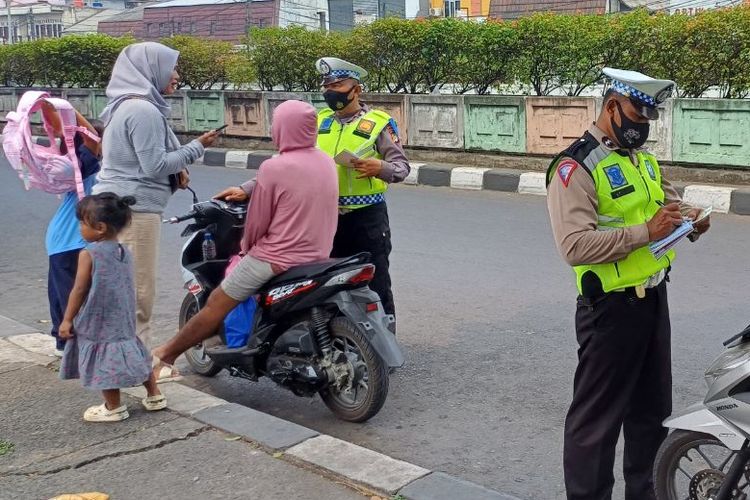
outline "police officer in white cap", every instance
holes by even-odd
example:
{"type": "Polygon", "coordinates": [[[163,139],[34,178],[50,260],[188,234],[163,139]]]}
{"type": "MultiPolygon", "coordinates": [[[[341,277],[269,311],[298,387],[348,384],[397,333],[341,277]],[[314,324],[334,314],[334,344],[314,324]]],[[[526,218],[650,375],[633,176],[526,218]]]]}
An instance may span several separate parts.
{"type": "Polygon", "coordinates": [[[342,151],[348,151],[359,158],[350,165],[337,165],[339,180],[339,220],[331,257],[345,257],[361,252],[369,252],[376,267],[375,277],[369,285],[379,296],[386,314],[392,317],[391,329],[395,334],[395,309],[389,272],[389,256],[391,249],[391,235],[385,196],[389,184],[403,181],[409,175],[410,167],[402,146],[396,121],[385,112],[371,108],[360,102],[363,80],[368,74],[363,68],[338,58],[328,57],[317,60],[316,67],[322,77],[323,95],[328,107],[319,113],[318,126],[318,147],[335,158],[342,151]]]}
{"type": "MultiPolygon", "coordinates": [[[[671,343],[666,281],[675,257],[673,250],[657,260],[649,249],[649,243],[668,236],[685,218],[698,219],[702,211],[683,202],[674,187],[663,177],[656,158],[644,146],[649,135],[650,121],[659,118],[658,106],[670,96],[675,82],[654,79],[637,72],[605,68],[603,73],[612,80],[598,119],[582,137],[555,158],[547,173],[549,215],[556,244],[565,261],[574,268],[579,295],[575,320],[579,348],[573,398],[565,423],[564,446],[564,471],[568,499],[610,499],[614,482],[613,469],[616,445],[622,429],[625,441],[624,460],[625,500],[654,500],[652,469],[656,453],[667,432],[661,423],[671,412],[671,343]]],[[[692,240],[709,229],[708,217],[697,222],[692,240]]]]}

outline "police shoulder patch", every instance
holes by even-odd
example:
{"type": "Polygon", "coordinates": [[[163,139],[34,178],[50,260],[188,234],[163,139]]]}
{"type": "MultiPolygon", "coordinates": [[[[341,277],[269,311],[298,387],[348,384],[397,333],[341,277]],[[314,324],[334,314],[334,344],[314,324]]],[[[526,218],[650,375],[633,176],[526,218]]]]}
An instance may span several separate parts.
{"type": "Polygon", "coordinates": [[[400,141],[398,133],[398,128],[395,121],[391,118],[385,128],[394,143],[399,143],[400,141]]]}
{"type": "Polygon", "coordinates": [[[579,165],[578,163],[571,159],[566,159],[559,164],[557,168],[557,172],[565,188],[567,188],[571,177],[573,173],[579,165]]]}

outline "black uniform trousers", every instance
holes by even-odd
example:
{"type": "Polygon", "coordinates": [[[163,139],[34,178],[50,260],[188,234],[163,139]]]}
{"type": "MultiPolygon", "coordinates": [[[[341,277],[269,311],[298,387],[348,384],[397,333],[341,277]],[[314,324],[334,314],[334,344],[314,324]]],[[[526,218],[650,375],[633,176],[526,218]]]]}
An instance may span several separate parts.
{"type": "Polygon", "coordinates": [[[55,254],[49,256],[48,287],[48,295],[50,314],[52,322],[52,328],[51,333],[56,339],[56,345],[57,349],[63,349],[65,345],[65,340],[59,338],[58,333],[59,327],[63,319],[69,296],[73,287],[77,270],[78,259],[80,250],[72,250],[55,254]]]}
{"type": "Polygon", "coordinates": [[[575,375],[573,400],[565,422],[564,467],[567,498],[571,500],[611,499],[614,482],[613,470],[616,444],[623,428],[625,443],[623,471],[626,484],[625,500],[654,500],[652,469],[657,450],[668,433],[661,422],[670,415],[672,406],[670,326],[666,282],[662,282],[659,286],[646,290],[646,297],[640,300],[632,289],[607,294],[597,299],[578,298],[576,317],[579,362],[575,375]]]}
{"type": "Polygon", "coordinates": [[[391,287],[391,280],[389,272],[389,256],[392,248],[391,241],[391,234],[386,203],[382,202],[339,215],[337,231],[334,239],[333,248],[331,256],[335,258],[347,257],[362,252],[370,252],[371,260],[376,267],[374,278],[369,284],[370,288],[378,294],[386,314],[395,315],[395,307],[391,287]]]}

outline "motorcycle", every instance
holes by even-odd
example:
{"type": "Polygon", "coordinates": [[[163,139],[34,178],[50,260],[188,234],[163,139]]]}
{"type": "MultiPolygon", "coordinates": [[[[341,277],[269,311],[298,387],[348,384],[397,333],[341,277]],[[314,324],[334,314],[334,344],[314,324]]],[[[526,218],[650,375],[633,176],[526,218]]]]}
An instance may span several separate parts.
{"type": "MultiPolygon", "coordinates": [[[[332,259],[295,267],[275,277],[259,291],[258,305],[253,321],[252,333],[246,345],[239,348],[227,348],[222,326],[208,341],[190,348],[185,354],[190,365],[197,374],[210,377],[225,369],[233,376],[255,381],[264,376],[298,396],[313,397],[317,392],[329,409],[340,419],[352,422],[363,422],[376,415],[386,401],[389,385],[389,373],[404,364],[404,358],[392,332],[394,317],[385,314],[377,294],[367,286],[376,271],[367,252],[346,258],[332,259]]],[[[248,205],[216,200],[200,202],[194,197],[192,208],[188,214],[163,221],[175,224],[192,219],[181,235],[189,237],[182,249],[180,263],[187,293],[180,308],[179,323],[181,329],[204,306],[210,294],[222,281],[231,256],[238,254],[248,205]],[[207,261],[203,259],[202,245],[206,231],[212,234],[216,247],[216,257],[207,261]]]]}
{"type": "Polygon", "coordinates": [[[745,330],[724,342],[726,349],[711,365],[705,373],[705,380],[708,390],[704,401],[693,405],[665,420],[664,425],[672,430],[659,449],[654,466],[654,481],[657,498],[663,500],[747,500],[750,489],[750,325],[745,330]]]}

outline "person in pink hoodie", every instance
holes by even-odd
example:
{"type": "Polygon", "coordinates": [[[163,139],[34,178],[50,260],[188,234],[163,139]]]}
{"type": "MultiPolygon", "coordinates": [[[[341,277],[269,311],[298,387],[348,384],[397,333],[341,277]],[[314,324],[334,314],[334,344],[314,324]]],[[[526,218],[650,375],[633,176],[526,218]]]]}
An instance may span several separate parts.
{"type": "Polygon", "coordinates": [[[243,256],[240,262],[210,296],[205,307],[187,322],[177,334],[164,344],[155,348],[152,353],[156,360],[155,371],[166,367],[171,368],[177,357],[193,346],[212,336],[230,311],[254,294],[274,276],[292,267],[329,258],[338,221],[338,181],[334,160],[316,147],[317,133],[317,115],[313,106],[304,102],[291,100],[278,105],[273,115],[272,138],[280,153],[277,157],[267,160],[260,166],[252,193],[241,247],[243,256]]]}

